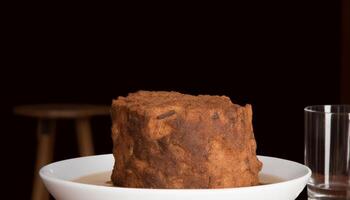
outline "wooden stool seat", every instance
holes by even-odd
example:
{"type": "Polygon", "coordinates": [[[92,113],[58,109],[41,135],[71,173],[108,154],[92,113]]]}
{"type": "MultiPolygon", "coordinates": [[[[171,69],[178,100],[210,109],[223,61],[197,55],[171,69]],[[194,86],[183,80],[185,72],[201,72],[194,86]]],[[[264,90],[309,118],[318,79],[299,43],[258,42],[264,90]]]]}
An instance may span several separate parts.
{"type": "Polygon", "coordinates": [[[36,105],[28,105],[18,106],[14,108],[14,113],[23,116],[36,118],[38,119],[37,132],[38,141],[37,150],[37,154],[34,180],[33,185],[32,200],[49,200],[49,194],[45,189],[41,181],[38,173],[41,167],[53,161],[53,153],[56,130],[56,123],[58,119],[66,119],[75,120],[76,129],[80,155],[83,156],[93,155],[94,151],[90,121],[90,118],[94,116],[105,115],[109,115],[110,111],[109,106],[105,106],[82,104],[38,104],[36,105]]]}
{"type": "Polygon", "coordinates": [[[19,106],[15,107],[14,112],[19,115],[30,117],[42,118],[51,119],[62,119],[90,117],[92,116],[105,115],[109,114],[110,108],[106,106],[102,106],[85,104],[40,104],[36,105],[27,105],[19,106]]]}

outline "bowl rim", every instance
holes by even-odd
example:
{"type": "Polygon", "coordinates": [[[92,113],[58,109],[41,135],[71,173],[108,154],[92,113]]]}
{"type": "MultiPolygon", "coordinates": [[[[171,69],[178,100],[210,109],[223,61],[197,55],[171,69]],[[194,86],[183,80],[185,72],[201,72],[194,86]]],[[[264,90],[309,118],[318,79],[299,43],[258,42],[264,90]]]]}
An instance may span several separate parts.
{"type": "Polygon", "coordinates": [[[296,178],[291,179],[275,183],[260,185],[242,187],[230,188],[224,188],[202,189],[174,189],[152,188],[137,188],[121,187],[113,186],[115,187],[97,185],[87,184],[83,183],[75,182],[71,180],[67,180],[61,179],[57,177],[51,176],[45,173],[52,165],[56,165],[63,162],[71,161],[79,159],[83,159],[97,157],[106,157],[113,156],[113,154],[101,154],[99,155],[89,156],[67,159],[59,161],[46,165],[40,169],[39,174],[42,180],[47,181],[58,184],[64,184],[70,187],[85,187],[91,189],[109,190],[113,190],[122,192],[126,192],[128,191],[132,192],[141,191],[146,193],[150,192],[152,193],[156,191],[157,193],[162,192],[168,193],[177,192],[201,192],[199,193],[208,192],[219,192],[238,191],[251,190],[252,188],[257,189],[263,189],[273,187],[277,185],[281,186],[297,181],[301,180],[305,178],[310,178],[312,173],[311,169],[304,165],[297,162],[280,158],[268,156],[257,155],[258,158],[262,158],[273,159],[282,161],[286,162],[286,161],[297,165],[306,169],[307,173],[296,178]]]}

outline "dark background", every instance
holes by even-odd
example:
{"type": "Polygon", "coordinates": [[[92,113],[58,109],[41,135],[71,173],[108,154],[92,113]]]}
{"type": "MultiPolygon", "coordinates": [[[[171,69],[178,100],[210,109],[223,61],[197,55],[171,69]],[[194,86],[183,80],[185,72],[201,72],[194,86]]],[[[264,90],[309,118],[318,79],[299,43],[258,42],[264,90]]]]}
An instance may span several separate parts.
{"type": "MultiPolygon", "coordinates": [[[[20,5],[7,14],[5,43],[3,56],[7,62],[3,64],[1,84],[2,98],[1,106],[2,136],[1,145],[4,149],[3,154],[7,160],[5,177],[13,184],[21,184],[21,192],[12,193],[12,199],[29,199],[30,195],[35,157],[36,139],[35,134],[36,120],[13,115],[13,107],[22,104],[51,103],[75,103],[110,104],[113,98],[139,90],[173,90],[185,93],[198,94],[227,95],[236,103],[243,104],[249,103],[253,105],[255,135],[258,145],[257,154],[279,157],[303,163],[303,107],[313,104],[340,104],[341,46],[341,1],[269,1],[231,5],[146,5],[135,5],[127,8],[123,6],[112,7],[112,11],[92,5],[56,5],[49,8],[39,9],[34,5],[20,5]]],[[[63,121],[58,125],[58,135],[55,152],[55,160],[78,157],[73,122],[63,121]]],[[[109,117],[98,117],[92,121],[96,154],[111,153],[110,127],[111,123],[109,117]]],[[[305,191],[299,199],[305,199],[305,191]]]]}

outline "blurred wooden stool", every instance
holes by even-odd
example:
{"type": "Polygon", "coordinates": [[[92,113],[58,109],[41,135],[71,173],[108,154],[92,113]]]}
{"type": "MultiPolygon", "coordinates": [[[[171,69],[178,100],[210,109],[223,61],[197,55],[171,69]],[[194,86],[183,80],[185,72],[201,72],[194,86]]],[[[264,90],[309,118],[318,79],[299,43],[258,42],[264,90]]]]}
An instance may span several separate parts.
{"type": "Polygon", "coordinates": [[[109,115],[110,111],[108,106],[69,104],[42,104],[38,105],[30,105],[18,106],[14,108],[14,113],[23,116],[36,118],[38,119],[37,132],[38,141],[36,161],[32,195],[32,200],[49,200],[49,193],[46,191],[40,178],[38,172],[40,168],[49,163],[52,162],[53,158],[54,145],[56,130],[56,121],[59,119],[66,119],[75,120],[79,151],[81,156],[94,155],[94,150],[91,131],[90,118],[94,116],[103,115],[109,115]]]}

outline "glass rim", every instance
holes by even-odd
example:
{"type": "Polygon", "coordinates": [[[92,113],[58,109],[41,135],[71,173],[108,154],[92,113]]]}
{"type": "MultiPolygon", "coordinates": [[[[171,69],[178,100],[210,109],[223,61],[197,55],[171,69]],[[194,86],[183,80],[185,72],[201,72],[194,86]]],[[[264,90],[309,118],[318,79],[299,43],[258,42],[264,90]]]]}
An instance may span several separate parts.
{"type": "Polygon", "coordinates": [[[349,115],[350,113],[350,104],[329,104],[325,105],[314,105],[308,106],[304,108],[304,111],[312,113],[324,114],[328,114],[343,115],[349,115]],[[324,107],[326,106],[330,106],[331,108],[336,107],[343,107],[348,108],[348,111],[335,112],[333,111],[322,111],[315,109],[317,108],[324,107]]]}

